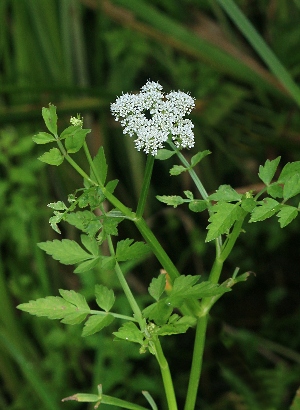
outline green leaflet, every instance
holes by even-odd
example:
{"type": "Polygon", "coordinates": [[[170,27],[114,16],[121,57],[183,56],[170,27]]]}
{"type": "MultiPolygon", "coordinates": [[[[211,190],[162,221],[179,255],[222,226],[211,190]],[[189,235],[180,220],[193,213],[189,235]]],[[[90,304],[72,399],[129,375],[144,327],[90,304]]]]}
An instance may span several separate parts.
{"type": "Polygon", "coordinates": [[[238,203],[237,204],[225,203],[218,203],[212,207],[212,211],[214,212],[209,219],[210,223],[207,228],[208,229],[208,233],[205,241],[208,242],[227,232],[231,228],[235,221],[239,219],[242,216],[243,212],[238,203]]]}

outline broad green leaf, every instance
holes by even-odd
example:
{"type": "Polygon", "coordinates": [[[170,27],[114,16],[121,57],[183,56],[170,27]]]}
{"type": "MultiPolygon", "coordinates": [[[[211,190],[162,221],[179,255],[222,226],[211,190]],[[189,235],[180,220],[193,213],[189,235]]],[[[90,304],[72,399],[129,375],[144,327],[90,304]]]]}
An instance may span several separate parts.
{"type": "Polygon", "coordinates": [[[159,278],[153,278],[149,286],[148,291],[151,296],[152,296],[157,302],[165,290],[166,284],[166,276],[165,274],[161,274],[157,277],[159,278]]]}
{"type": "Polygon", "coordinates": [[[166,160],[173,156],[175,153],[176,152],[165,149],[160,149],[155,157],[156,159],[161,160],[166,160]]]}
{"type": "Polygon", "coordinates": [[[182,197],[178,196],[167,196],[165,195],[161,196],[157,195],[156,198],[161,202],[166,203],[166,204],[174,207],[175,208],[179,205],[183,204],[185,201],[182,197]]]}
{"type": "Polygon", "coordinates": [[[187,171],[188,168],[185,167],[181,165],[174,165],[170,170],[170,175],[176,176],[181,174],[183,172],[187,171]]]}
{"type": "Polygon", "coordinates": [[[84,246],[91,254],[95,256],[99,256],[100,254],[99,246],[95,238],[91,237],[87,235],[81,235],[80,237],[81,241],[84,246]]]}
{"type": "Polygon", "coordinates": [[[52,134],[57,135],[57,119],[56,108],[54,105],[50,104],[49,103],[49,108],[42,107],[42,114],[45,124],[48,129],[52,134]]]}
{"type": "Polygon", "coordinates": [[[273,160],[266,160],[264,166],[259,166],[259,171],[258,175],[260,179],[264,182],[265,185],[269,185],[271,182],[274,176],[280,161],[281,157],[280,156],[273,160]]]}
{"type": "Polygon", "coordinates": [[[187,190],[185,190],[184,193],[187,198],[191,200],[195,199],[194,198],[193,193],[191,191],[187,190]]]}
{"type": "Polygon", "coordinates": [[[150,320],[154,321],[156,324],[161,326],[167,322],[169,318],[172,313],[174,307],[169,303],[168,305],[166,302],[166,298],[164,298],[146,307],[143,311],[143,315],[150,320]]]}
{"type": "Polygon", "coordinates": [[[56,141],[55,137],[52,135],[48,133],[44,132],[39,132],[39,133],[33,136],[32,140],[37,144],[45,144],[51,142],[56,141]]]}
{"type": "Polygon", "coordinates": [[[74,273],[78,274],[79,273],[83,273],[88,272],[98,265],[98,264],[101,260],[101,256],[97,256],[92,259],[85,261],[79,264],[74,271],[74,273]]]}
{"type": "Polygon", "coordinates": [[[83,145],[85,141],[86,135],[92,130],[88,129],[81,129],[79,126],[79,130],[78,128],[73,135],[69,136],[65,139],[65,147],[68,153],[75,153],[79,151],[83,145]]]}
{"type": "Polygon", "coordinates": [[[199,152],[191,158],[191,166],[193,167],[198,163],[205,157],[210,154],[212,153],[208,150],[204,150],[204,151],[199,152]]]}
{"type": "Polygon", "coordinates": [[[275,199],[271,198],[265,198],[252,212],[251,217],[249,221],[250,223],[264,220],[271,217],[273,215],[279,210],[280,205],[275,199]]]}
{"type": "Polygon", "coordinates": [[[47,206],[52,209],[60,211],[66,210],[68,209],[64,203],[65,202],[59,201],[58,201],[54,203],[49,203],[47,206]]]}
{"type": "Polygon", "coordinates": [[[194,200],[190,202],[189,203],[189,209],[193,212],[201,212],[208,208],[208,204],[207,201],[203,200],[194,200]]]}
{"type": "Polygon", "coordinates": [[[209,200],[218,201],[230,202],[233,201],[239,201],[242,197],[242,195],[238,193],[229,185],[221,185],[215,193],[209,196],[209,200]]]}
{"type": "Polygon", "coordinates": [[[38,158],[40,161],[48,164],[51,165],[59,166],[63,161],[64,160],[64,156],[63,156],[58,148],[53,148],[43,154],[39,157],[38,158]]]}
{"type": "Polygon", "coordinates": [[[267,187],[267,192],[271,197],[276,198],[283,198],[283,186],[278,184],[279,183],[275,183],[270,185],[267,187]]]}
{"type": "Polygon", "coordinates": [[[45,316],[51,319],[63,319],[66,315],[74,312],[74,305],[73,305],[62,298],[58,296],[47,296],[49,297],[41,298],[36,300],[32,300],[27,303],[24,303],[17,306],[17,308],[21,310],[37,316],[45,316]]]}
{"type": "Polygon", "coordinates": [[[285,227],[286,226],[290,223],[292,222],[292,220],[296,218],[298,214],[298,209],[292,206],[286,205],[277,213],[278,220],[281,228],[285,227]]]}
{"type": "Polygon", "coordinates": [[[96,285],[95,287],[95,291],[96,301],[99,307],[107,312],[111,309],[115,301],[115,298],[114,293],[112,289],[108,289],[106,286],[102,285],[96,285]]]}
{"type": "Polygon", "coordinates": [[[92,179],[97,179],[104,185],[105,185],[107,174],[107,170],[108,168],[106,160],[103,146],[101,146],[98,151],[97,155],[94,157],[93,162],[95,169],[97,175],[95,176],[93,171],[91,169],[90,174],[92,179]]]}
{"type": "Polygon", "coordinates": [[[282,170],[280,175],[278,179],[278,183],[284,183],[294,175],[294,174],[299,173],[300,173],[300,161],[294,161],[296,162],[288,163],[286,164],[282,170]]]}
{"type": "Polygon", "coordinates": [[[71,125],[65,129],[60,135],[60,138],[58,139],[62,140],[67,138],[75,134],[76,130],[77,131],[82,128],[78,125],[71,125]]]}
{"type": "Polygon", "coordinates": [[[69,324],[76,324],[82,322],[90,311],[89,307],[83,296],[74,291],[60,290],[60,294],[64,297],[54,296],[49,296],[45,298],[42,298],[19,305],[18,308],[31,314],[38,316],[45,316],[51,319],[63,319],[62,322],[69,324]]]}
{"type": "Polygon", "coordinates": [[[63,239],[62,241],[54,239],[56,240],[38,243],[39,248],[45,251],[45,252],[53,257],[53,259],[58,260],[63,264],[69,265],[78,263],[83,261],[89,259],[93,258],[93,256],[82,249],[75,241],[67,239],[63,239]]]}
{"type": "Polygon", "coordinates": [[[114,315],[108,314],[104,316],[100,315],[94,315],[89,317],[87,321],[86,321],[82,332],[82,336],[84,337],[89,336],[96,333],[100,331],[105,327],[106,327],[112,323],[114,319],[114,315]]]}
{"type": "Polygon", "coordinates": [[[207,228],[208,229],[208,233],[205,241],[208,242],[227,232],[231,228],[235,221],[239,219],[242,215],[243,211],[238,204],[222,203],[218,203],[211,208],[214,212],[209,219],[210,223],[207,228]]]}
{"type": "Polygon", "coordinates": [[[148,245],[143,242],[134,242],[133,244],[133,239],[128,238],[126,239],[118,242],[117,244],[116,253],[116,257],[117,261],[124,261],[134,259],[138,259],[144,256],[149,253],[150,249],[148,245]]]}
{"type": "Polygon", "coordinates": [[[285,201],[295,196],[300,193],[300,173],[296,173],[288,179],[286,181],[283,188],[283,197],[285,201]]]}
{"type": "Polygon", "coordinates": [[[118,338],[136,343],[143,344],[143,334],[133,322],[127,322],[122,325],[122,326],[117,332],[113,332],[114,335],[118,338]]]}

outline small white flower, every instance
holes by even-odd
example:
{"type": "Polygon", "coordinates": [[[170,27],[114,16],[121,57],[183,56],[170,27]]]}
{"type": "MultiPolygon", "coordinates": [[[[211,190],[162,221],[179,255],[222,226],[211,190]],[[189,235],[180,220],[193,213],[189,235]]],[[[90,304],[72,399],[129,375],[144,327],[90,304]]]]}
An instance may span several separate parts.
{"type": "Polygon", "coordinates": [[[78,113],[77,116],[78,117],[71,117],[70,119],[70,123],[74,126],[80,126],[82,129],[83,123],[83,117],[82,119],[78,113]]]}
{"type": "Polygon", "coordinates": [[[140,94],[123,94],[117,98],[116,102],[111,104],[111,111],[114,116],[116,121],[120,121],[123,128],[123,133],[127,134],[131,137],[136,135],[135,144],[138,151],[142,150],[146,153],[155,156],[158,150],[163,148],[163,143],[167,141],[170,135],[175,145],[179,148],[190,148],[194,146],[193,123],[188,119],[182,118],[191,112],[195,105],[194,98],[188,94],[180,91],[173,91],[165,95],[162,91],[162,87],[159,83],[148,81],[141,89],[140,94]]]}

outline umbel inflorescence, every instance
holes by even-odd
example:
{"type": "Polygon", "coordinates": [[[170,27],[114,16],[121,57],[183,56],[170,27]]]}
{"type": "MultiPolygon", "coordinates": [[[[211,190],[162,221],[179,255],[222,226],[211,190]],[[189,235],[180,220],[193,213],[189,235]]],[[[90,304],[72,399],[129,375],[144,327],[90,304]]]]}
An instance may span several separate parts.
{"type": "Polygon", "coordinates": [[[131,137],[136,136],[135,145],[138,151],[142,150],[146,153],[155,156],[170,136],[177,148],[192,148],[194,144],[193,124],[191,120],[182,118],[189,113],[195,106],[194,98],[188,94],[181,91],[172,91],[165,95],[162,91],[163,87],[157,82],[148,81],[141,89],[141,92],[137,94],[122,94],[115,102],[111,104],[111,111],[114,116],[116,121],[120,121],[123,128],[123,133],[131,137]]]}

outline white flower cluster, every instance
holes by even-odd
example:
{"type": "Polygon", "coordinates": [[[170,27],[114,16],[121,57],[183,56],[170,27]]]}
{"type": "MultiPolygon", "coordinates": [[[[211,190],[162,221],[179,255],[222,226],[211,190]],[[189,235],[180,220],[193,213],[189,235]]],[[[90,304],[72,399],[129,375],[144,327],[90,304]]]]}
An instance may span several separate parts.
{"type": "Polygon", "coordinates": [[[163,148],[163,143],[167,141],[170,135],[177,148],[190,148],[194,146],[193,123],[188,119],[183,119],[183,117],[191,112],[195,105],[194,98],[184,92],[178,91],[173,91],[165,95],[162,91],[163,87],[157,82],[148,81],[141,89],[141,92],[137,94],[124,94],[117,98],[116,102],[111,104],[111,111],[114,116],[116,121],[120,121],[123,128],[123,133],[132,136],[136,135],[135,144],[138,151],[142,150],[146,153],[155,156],[158,150],[163,148]]]}
{"type": "Polygon", "coordinates": [[[77,116],[78,117],[71,117],[70,119],[70,123],[74,126],[80,126],[82,129],[83,123],[83,117],[82,119],[78,113],[77,116]]]}

